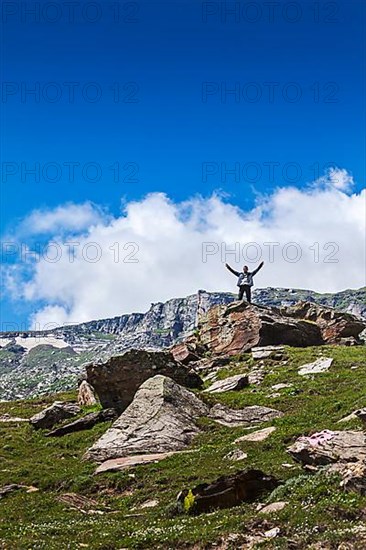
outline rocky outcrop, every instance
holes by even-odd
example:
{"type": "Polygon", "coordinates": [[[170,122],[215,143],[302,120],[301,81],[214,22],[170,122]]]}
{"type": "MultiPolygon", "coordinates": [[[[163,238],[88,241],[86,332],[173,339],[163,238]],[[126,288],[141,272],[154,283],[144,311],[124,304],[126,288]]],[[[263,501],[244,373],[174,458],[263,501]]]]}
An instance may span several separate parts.
{"type": "MultiPolygon", "coordinates": [[[[200,290],[195,294],[182,298],[175,298],[163,303],[154,303],[146,313],[135,313],[60,327],[46,331],[17,331],[0,333],[0,351],[7,351],[0,355],[0,399],[9,400],[37,396],[53,391],[62,391],[76,388],[79,377],[84,375],[84,368],[92,356],[94,362],[106,362],[111,356],[120,355],[128,349],[152,349],[156,351],[168,348],[185,340],[193,334],[212,307],[231,303],[236,299],[233,293],[213,293],[200,290]],[[24,340],[36,340],[39,344],[53,342],[57,347],[50,345],[38,345],[29,351],[24,345],[24,340]]],[[[309,290],[300,290],[285,288],[254,289],[253,300],[257,305],[284,307],[291,306],[302,300],[333,307],[366,318],[366,288],[322,295],[309,290]]],[[[346,337],[342,335],[340,343],[356,343],[353,336],[346,337]]],[[[342,334],[348,333],[344,328],[342,334]]]]}
{"type": "Polygon", "coordinates": [[[93,406],[97,404],[97,400],[95,395],[94,390],[90,384],[85,380],[82,380],[79,386],[78,393],[78,402],[80,406],[93,406]]]}
{"type": "Polygon", "coordinates": [[[62,421],[77,415],[81,412],[80,408],[77,404],[59,401],[55,401],[53,404],[30,418],[30,422],[35,429],[50,429],[56,424],[62,421]]]}
{"type": "Polygon", "coordinates": [[[231,409],[224,405],[220,404],[216,404],[211,408],[209,417],[221,424],[229,427],[242,426],[249,426],[254,425],[275,419],[283,416],[283,413],[277,410],[267,407],[254,405],[245,407],[241,409],[231,409]]]}
{"type": "Polygon", "coordinates": [[[299,347],[318,345],[323,342],[319,328],[315,323],[311,323],[284,315],[274,308],[263,308],[243,302],[236,302],[228,306],[216,306],[209,311],[205,318],[201,319],[200,332],[200,340],[213,354],[235,355],[249,350],[254,347],[263,346],[271,346],[281,344],[299,347]]]}
{"type": "Polygon", "coordinates": [[[306,467],[314,468],[325,467],[326,474],[337,474],[341,479],[340,485],[343,489],[357,492],[362,495],[366,495],[366,433],[359,431],[335,431],[325,430],[308,437],[303,436],[297,439],[295,443],[288,448],[288,452],[292,455],[295,460],[302,463],[306,467]]]}
{"type": "Polygon", "coordinates": [[[332,344],[343,343],[347,345],[352,344],[352,338],[354,343],[359,342],[359,335],[366,327],[365,323],[353,315],[341,312],[329,307],[325,307],[309,302],[301,302],[290,307],[280,308],[284,314],[297,319],[301,319],[315,323],[319,326],[323,341],[328,344],[332,344]]]}
{"type": "Polygon", "coordinates": [[[359,343],[359,335],[365,327],[365,323],[352,315],[307,302],[302,302],[296,305],[279,309],[260,307],[243,301],[225,305],[218,305],[212,308],[205,316],[201,317],[199,338],[201,344],[206,346],[211,353],[219,355],[235,355],[253,349],[253,358],[260,359],[266,358],[283,359],[283,345],[298,347],[314,346],[324,344],[346,344],[359,343]]]}
{"type": "Polygon", "coordinates": [[[95,390],[103,407],[108,408],[113,408],[121,413],[131,403],[137,390],[145,380],[159,374],[170,377],[180,384],[190,388],[200,388],[203,383],[200,377],[183,365],[174,360],[173,355],[168,352],[152,352],[141,350],[131,350],[120,356],[111,357],[105,364],[90,365],[86,366],[87,380],[95,390]]]}
{"type": "Polygon", "coordinates": [[[203,483],[191,489],[186,489],[180,492],[177,498],[177,509],[193,515],[212,511],[218,509],[230,508],[238,505],[244,502],[252,502],[267,492],[274,490],[279,484],[278,480],[274,477],[266,474],[260,470],[249,469],[245,471],[241,471],[226,476],[222,476],[212,483],[203,483]]]}
{"type": "Polygon", "coordinates": [[[366,461],[366,433],[359,431],[335,431],[326,430],[309,436],[302,436],[297,439],[295,443],[287,449],[294,459],[303,464],[317,466],[339,462],[344,463],[362,461],[366,461]]]}
{"type": "Polygon", "coordinates": [[[191,392],[176,383],[170,378],[160,375],[156,375],[143,383],[138,390],[132,402],[112,426],[86,453],[86,458],[100,462],[111,459],[138,454],[163,453],[183,449],[190,444],[194,437],[200,430],[196,423],[197,418],[208,415],[209,408],[191,392]]]}

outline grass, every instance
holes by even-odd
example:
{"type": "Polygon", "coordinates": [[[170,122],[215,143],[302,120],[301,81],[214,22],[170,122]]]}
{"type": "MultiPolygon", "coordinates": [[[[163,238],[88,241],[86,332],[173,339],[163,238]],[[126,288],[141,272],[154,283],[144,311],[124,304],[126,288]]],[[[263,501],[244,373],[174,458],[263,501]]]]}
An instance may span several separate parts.
{"type": "MultiPolygon", "coordinates": [[[[297,436],[327,428],[332,429],[362,428],[358,419],[346,424],[337,424],[338,420],[356,409],[366,405],[366,355],[364,347],[344,347],[329,346],[302,349],[286,348],[288,363],[281,366],[275,361],[268,359],[263,363],[267,373],[261,385],[223,394],[202,394],[202,398],[209,402],[219,401],[235,408],[256,404],[269,406],[285,412],[284,416],[261,426],[274,425],[277,430],[264,442],[243,442],[238,446],[249,455],[243,462],[232,462],[224,457],[235,447],[234,440],[248,431],[241,428],[226,428],[206,419],[199,420],[203,430],[192,446],[195,452],[173,456],[159,463],[142,466],[122,472],[93,476],[94,464],[82,460],[83,453],[110,425],[98,425],[87,431],[67,435],[61,438],[44,438],[44,432],[36,432],[27,424],[12,425],[0,424],[0,487],[12,482],[37,487],[37,492],[16,491],[0,501],[0,548],[21,550],[35,549],[56,550],[85,548],[103,550],[132,548],[203,548],[228,537],[232,539],[231,548],[238,548],[245,537],[277,527],[281,530],[275,540],[262,543],[261,548],[288,548],[288,540],[294,541],[296,548],[310,548],[313,543],[326,542],[335,548],[342,542],[359,540],[359,548],[366,547],[366,542],[352,530],[363,523],[366,506],[366,498],[354,493],[345,493],[340,489],[338,477],[306,473],[291,458],[285,450],[297,436]],[[268,501],[285,500],[290,503],[281,511],[271,516],[258,515],[255,503],[194,517],[185,515],[172,518],[169,511],[179,491],[247,467],[259,468],[279,478],[284,483],[267,497],[268,501]],[[108,506],[111,510],[102,514],[88,514],[75,510],[60,502],[57,497],[66,492],[75,492],[98,501],[100,506],[108,506]],[[334,361],[329,371],[312,377],[300,377],[297,372],[299,366],[316,359],[320,355],[333,357],[334,361]],[[139,509],[140,504],[152,499],[158,500],[158,507],[139,509]],[[278,383],[293,384],[274,395],[271,386],[278,383]],[[283,467],[284,463],[292,463],[292,468],[283,467]]],[[[63,400],[75,399],[75,394],[71,392],[27,401],[0,403],[0,414],[29,417],[57,398],[63,400]]],[[[220,377],[248,371],[254,362],[248,357],[237,357],[225,370],[220,372],[220,377]]]]}

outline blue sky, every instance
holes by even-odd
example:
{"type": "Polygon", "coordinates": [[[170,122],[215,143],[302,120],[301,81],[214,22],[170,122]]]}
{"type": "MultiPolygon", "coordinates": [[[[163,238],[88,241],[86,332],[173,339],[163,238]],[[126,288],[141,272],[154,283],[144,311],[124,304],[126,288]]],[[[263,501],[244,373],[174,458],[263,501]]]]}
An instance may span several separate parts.
{"type": "MultiPolygon", "coordinates": [[[[358,1],[322,2],[297,1],[292,9],[289,2],[280,2],[270,17],[266,2],[238,3],[236,17],[225,13],[224,2],[151,2],[121,3],[118,22],[109,2],[97,3],[101,11],[95,22],[91,22],[95,12],[75,8],[75,22],[60,1],[59,21],[50,21],[56,14],[50,10],[35,16],[23,12],[19,2],[17,13],[3,12],[2,102],[1,145],[2,169],[1,233],[7,238],[33,210],[56,208],[66,203],[80,204],[90,200],[117,217],[123,204],[142,200],[150,192],[164,192],[174,202],[185,201],[197,195],[207,197],[218,190],[232,203],[244,211],[252,209],[259,194],[271,194],[279,186],[295,185],[300,190],[323,173],[327,165],[340,167],[353,176],[355,194],[364,186],[365,166],[363,53],[365,4],[358,1]],[[24,172],[39,162],[40,180],[24,172]],[[69,163],[75,163],[74,180],[70,181],[69,163]],[[24,91],[38,87],[40,98],[24,91]],[[224,171],[236,165],[237,178],[224,171]],[[68,95],[72,81],[74,85],[74,100],[68,95]],[[120,171],[117,182],[115,169],[118,164],[120,171]],[[273,163],[273,178],[267,163],[273,163]],[[237,95],[224,92],[235,88],[237,95]],[[102,96],[93,103],[94,93],[102,96]]],[[[2,315],[6,321],[25,322],[37,302],[15,301],[7,297],[3,302],[2,315]]],[[[47,2],[39,2],[45,10],[47,2]]]]}

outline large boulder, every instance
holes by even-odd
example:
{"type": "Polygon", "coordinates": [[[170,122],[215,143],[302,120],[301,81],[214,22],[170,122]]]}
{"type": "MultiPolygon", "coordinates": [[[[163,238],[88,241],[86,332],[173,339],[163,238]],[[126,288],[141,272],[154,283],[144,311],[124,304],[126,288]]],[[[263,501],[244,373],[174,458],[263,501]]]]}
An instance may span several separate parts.
{"type": "Polygon", "coordinates": [[[178,494],[177,499],[177,510],[192,514],[197,514],[211,512],[218,509],[230,508],[239,505],[244,502],[252,502],[265,493],[273,491],[279,484],[278,480],[271,475],[266,474],[260,470],[249,469],[220,477],[212,483],[203,483],[191,489],[185,489],[178,494]]]}
{"type": "Polygon", "coordinates": [[[179,385],[170,378],[162,375],[156,375],[143,383],[138,390],[132,402],[112,426],[87,452],[85,457],[100,462],[111,459],[138,454],[161,453],[185,449],[200,430],[195,422],[197,418],[208,415],[209,408],[191,392],[179,385]]]}
{"type": "Polygon", "coordinates": [[[156,352],[141,350],[130,350],[122,355],[111,357],[106,363],[95,365],[91,364],[86,367],[87,381],[95,390],[103,407],[116,409],[120,413],[125,410],[132,401],[136,392],[143,382],[158,374],[170,377],[178,383],[189,388],[200,388],[203,383],[200,376],[175,360],[171,352],[156,352]]]}
{"type": "Polygon", "coordinates": [[[208,350],[216,354],[233,355],[247,351],[254,347],[263,346],[270,346],[282,344],[299,347],[318,345],[323,343],[320,329],[317,324],[291,317],[282,313],[277,308],[265,308],[249,304],[245,301],[232,303],[228,306],[218,305],[209,310],[205,317],[201,317],[200,334],[200,342],[207,346],[208,350]]]}
{"type": "Polygon", "coordinates": [[[360,343],[359,336],[366,327],[366,323],[355,316],[351,314],[338,311],[330,307],[321,306],[317,304],[309,302],[300,302],[296,305],[280,308],[282,313],[295,319],[300,319],[316,323],[320,329],[323,341],[328,344],[344,344],[348,345],[352,343],[360,343]]]}
{"type": "Polygon", "coordinates": [[[199,357],[197,353],[194,345],[189,344],[188,340],[185,342],[177,344],[171,348],[171,352],[175,360],[179,362],[184,364],[188,364],[194,361],[198,361],[199,357]]]}
{"type": "Polygon", "coordinates": [[[30,422],[35,429],[50,429],[56,424],[62,421],[77,415],[81,412],[80,408],[77,404],[59,401],[55,401],[52,405],[44,409],[30,418],[30,422]]]}

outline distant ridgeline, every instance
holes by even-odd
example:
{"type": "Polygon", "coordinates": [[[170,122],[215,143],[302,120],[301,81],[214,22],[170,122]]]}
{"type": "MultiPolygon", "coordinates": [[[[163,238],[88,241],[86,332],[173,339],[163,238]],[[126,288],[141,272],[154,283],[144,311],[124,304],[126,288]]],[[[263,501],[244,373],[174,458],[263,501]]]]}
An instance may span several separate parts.
{"type": "MultiPolygon", "coordinates": [[[[0,399],[8,400],[39,395],[48,392],[55,392],[69,389],[75,386],[77,378],[82,374],[86,363],[106,360],[110,357],[132,348],[157,350],[167,348],[191,334],[197,327],[199,317],[205,314],[213,305],[230,303],[237,298],[233,293],[212,293],[201,290],[197,293],[184,298],[175,298],[163,303],[152,304],[147,313],[135,313],[56,328],[48,331],[6,332],[0,333],[0,399]]],[[[253,294],[253,301],[259,305],[270,306],[285,306],[292,305],[300,301],[310,301],[351,313],[366,320],[366,287],[356,290],[348,290],[333,294],[319,294],[312,291],[304,290],[274,288],[256,289],[253,294]]]]}

